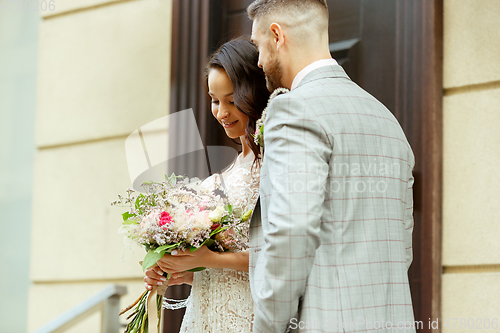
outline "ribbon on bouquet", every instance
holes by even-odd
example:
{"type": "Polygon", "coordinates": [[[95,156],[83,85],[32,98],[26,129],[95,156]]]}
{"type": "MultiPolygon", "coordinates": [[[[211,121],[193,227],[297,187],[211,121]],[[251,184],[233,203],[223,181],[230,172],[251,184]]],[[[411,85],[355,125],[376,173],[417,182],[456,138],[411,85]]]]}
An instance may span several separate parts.
{"type": "Polygon", "coordinates": [[[162,323],[158,321],[162,319],[161,317],[161,309],[163,303],[163,299],[158,303],[157,296],[163,297],[168,287],[168,280],[161,286],[154,286],[148,296],[147,303],[148,328],[148,333],[160,333],[161,329],[158,327],[162,327],[162,323]],[[158,316],[158,304],[160,305],[160,316],[158,316]]]}

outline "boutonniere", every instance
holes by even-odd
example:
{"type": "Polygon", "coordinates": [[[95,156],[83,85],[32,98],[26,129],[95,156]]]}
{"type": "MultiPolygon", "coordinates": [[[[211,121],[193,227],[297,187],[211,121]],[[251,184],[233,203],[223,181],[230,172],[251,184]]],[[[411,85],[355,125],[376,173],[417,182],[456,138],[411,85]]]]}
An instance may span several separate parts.
{"type": "Polygon", "coordinates": [[[268,103],[265,109],[263,110],[261,118],[256,122],[256,131],[254,137],[254,141],[256,145],[261,147],[262,149],[264,146],[264,125],[266,118],[268,108],[272,100],[279,95],[287,93],[291,90],[284,88],[277,88],[271,95],[268,101],[268,103]]]}

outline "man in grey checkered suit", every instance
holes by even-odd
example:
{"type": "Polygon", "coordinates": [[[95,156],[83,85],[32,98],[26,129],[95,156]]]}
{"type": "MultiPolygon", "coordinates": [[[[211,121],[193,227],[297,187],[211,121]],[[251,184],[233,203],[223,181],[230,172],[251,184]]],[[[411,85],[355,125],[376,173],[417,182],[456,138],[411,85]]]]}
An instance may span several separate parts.
{"type": "Polygon", "coordinates": [[[400,125],[391,112],[373,97],[354,83],[330,55],[328,41],[328,9],[325,0],[256,0],[249,6],[248,13],[253,22],[252,40],[260,50],[259,64],[266,74],[268,87],[271,91],[280,87],[290,88],[291,92],[277,96],[269,106],[264,125],[264,153],[261,174],[260,202],[252,218],[250,228],[250,278],[255,307],[254,332],[415,332],[414,319],[408,279],[408,270],[412,259],[413,202],[412,196],[414,156],[400,125]]]}

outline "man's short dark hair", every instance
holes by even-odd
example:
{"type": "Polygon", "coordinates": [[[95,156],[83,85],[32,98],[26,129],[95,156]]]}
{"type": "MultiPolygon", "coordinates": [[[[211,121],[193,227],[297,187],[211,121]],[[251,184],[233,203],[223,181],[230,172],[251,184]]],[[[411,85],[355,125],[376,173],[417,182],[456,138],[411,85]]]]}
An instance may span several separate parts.
{"type": "Polygon", "coordinates": [[[302,11],[314,8],[324,9],[324,13],[328,14],[328,8],[326,0],[256,0],[251,3],[247,9],[247,13],[251,20],[258,19],[272,12],[277,13],[281,12],[287,9],[296,9],[302,11]]]}

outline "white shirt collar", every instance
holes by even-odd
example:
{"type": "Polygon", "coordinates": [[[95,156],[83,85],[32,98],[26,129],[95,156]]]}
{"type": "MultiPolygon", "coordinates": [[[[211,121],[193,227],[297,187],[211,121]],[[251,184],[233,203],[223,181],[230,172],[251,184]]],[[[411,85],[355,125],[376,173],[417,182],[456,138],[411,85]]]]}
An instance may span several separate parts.
{"type": "Polygon", "coordinates": [[[338,65],[337,61],[334,59],[324,59],[311,63],[311,64],[307,66],[298,73],[294,79],[291,88],[291,90],[295,89],[305,77],[308,74],[317,69],[321,67],[336,65],[338,65]]]}

